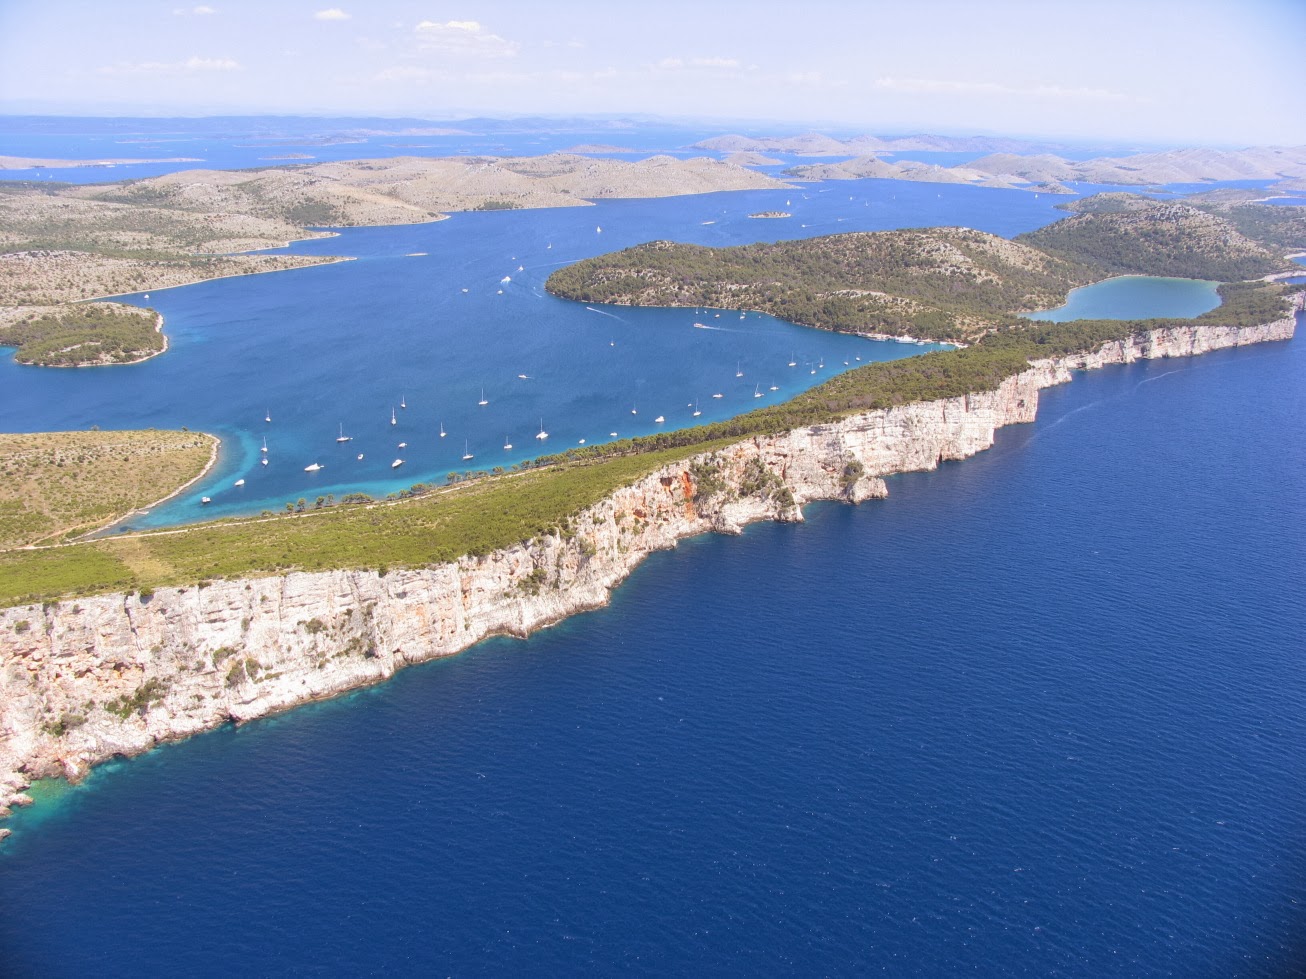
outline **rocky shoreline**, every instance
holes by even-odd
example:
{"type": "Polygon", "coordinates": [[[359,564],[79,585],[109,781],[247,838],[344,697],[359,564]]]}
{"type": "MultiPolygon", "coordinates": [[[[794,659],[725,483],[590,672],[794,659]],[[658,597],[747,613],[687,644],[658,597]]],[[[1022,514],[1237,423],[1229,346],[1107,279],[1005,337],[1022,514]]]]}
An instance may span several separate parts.
{"type": "Polygon", "coordinates": [[[665,467],[580,513],[563,534],[428,568],[382,572],[349,570],[223,581],[144,594],[117,594],[0,609],[0,817],[27,800],[21,791],[36,777],[82,778],[93,765],[118,755],[126,756],[233,721],[242,722],[382,681],[404,666],[456,653],[492,635],[526,636],[570,615],[606,604],[611,591],[650,553],[706,531],[733,533],[758,520],[802,521],[802,504],[826,498],[855,502],[888,496],[883,477],[965,458],[992,446],[997,428],[1035,420],[1040,389],[1071,380],[1072,371],[1292,338],[1296,316],[1249,328],[1193,325],[1156,330],[1085,353],[1038,361],[992,391],[868,412],[834,423],[748,440],[665,467]]]}

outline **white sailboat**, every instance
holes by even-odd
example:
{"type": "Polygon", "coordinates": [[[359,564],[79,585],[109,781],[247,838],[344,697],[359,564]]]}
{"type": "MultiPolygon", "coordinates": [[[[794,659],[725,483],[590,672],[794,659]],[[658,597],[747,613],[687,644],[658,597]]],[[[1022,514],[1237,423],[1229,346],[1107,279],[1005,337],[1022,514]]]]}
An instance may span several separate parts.
{"type": "Polygon", "coordinates": [[[270,424],[271,420],[270,413],[270,409],[265,412],[265,422],[270,424]]]}
{"type": "Polygon", "coordinates": [[[439,437],[442,438],[446,437],[447,433],[443,428],[442,421],[439,427],[440,428],[439,433],[439,437]]]}
{"type": "Polygon", "coordinates": [[[535,437],[540,440],[544,440],[548,438],[548,433],[545,431],[541,417],[540,422],[540,431],[535,437]]]}
{"type": "Polygon", "coordinates": [[[407,408],[406,399],[406,395],[401,395],[401,401],[399,406],[402,410],[407,408]]]}
{"type": "Polygon", "coordinates": [[[397,468],[404,464],[404,460],[400,458],[397,458],[392,462],[391,467],[392,469],[397,468]]]}
{"type": "Polygon", "coordinates": [[[742,371],[740,362],[737,362],[737,369],[735,375],[737,377],[741,377],[745,375],[742,371]]]}
{"type": "Polygon", "coordinates": [[[697,401],[694,404],[694,410],[691,417],[698,417],[702,414],[697,401]]]}
{"type": "Polygon", "coordinates": [[[315,462],[303,468],[305,472],[315,472],[320,470],[325,467],[320,464],[315,462]]]}
{"type": "Polygon", "coordinates": [[[793,353],[791,351],[791,358],[787,365],[790,367],[795,367],[797,363],[793,353]]]}
{"type": "Polygon", "coordinates": [[[407,447],[408,443],[406,442],[400,442],[397,447],[400,449],[403,449],[407,447]]]}
{"type": "Polygon", "coordinates": [[[461,460],[466,461],[470,460],[475,457],[470,453],[469,448],[468,442],[469,441],[465,440],[465,450],[461,460]]]}
{"type": "Polygon", "coordinates": [[[266,437],[264,437],[261,452],[265,454],[268,452],[268,448],[266,440],[266,437]]]}
{"type": "Polygon", "coordinates": [[[655,423],[659,423],[660,424],[665,422],[664,416],[659,415],[654,419],[655,423]]]}
{"type": "Polygon", "coordinates": [[[760,398],[763,396],[760,390],[760,384],[756,384],[755,387],[754,398],[760,398]]]}
{"type": "Polygon", "coordinates": [[[395,414],[395,410],[392,406],[392,415],[390,423],[392,426],[397,424],[397,419],[395,414]]]}
{"type": "Polygon", "coordinates": [[[485,397],[484,388],[482,388],[480,401],[477,403],[481,406],[488,405],[488,401],[485,397]]]}
{"type": "Polygon", "coordinates": [[[344,436],[343,431],[343,425],[341,422],[339,431],[339,435],[336,440],[337,443],[344,443],[352,440],[352,437],[344,436]]]}
{"type": "Polygon", "coordinates": [[[717,399],[721,399],[723,398],[723,394],[721,393],[714,393],[711,398],[717,399]]]}
{"type": "Polygon", "coordinates": [[[505,442],[503,447],[505,451],[511,451],[513,448],[513,444],[509,441],[509,437],[505,435],[505,442]]]}

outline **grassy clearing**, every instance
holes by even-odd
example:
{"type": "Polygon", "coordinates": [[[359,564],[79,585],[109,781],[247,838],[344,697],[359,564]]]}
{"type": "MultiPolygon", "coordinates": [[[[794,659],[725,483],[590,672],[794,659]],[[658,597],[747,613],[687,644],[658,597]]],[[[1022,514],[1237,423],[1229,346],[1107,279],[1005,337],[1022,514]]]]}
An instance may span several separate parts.
{"type": "Polygon", "coordinates": [[[688,453],[725,444],[718,442],[687,449],[655,451],[601,461],[576,463],[463,484],[453,489],[392,504],[340,506],[295,516],[207,524],[175,531],[86,542],[66,547],[0,553],[0,605],[120,590],[146,590],[222,577],[254,576],[348,568],[420,567],[447,562],[465,554],[480,555],[567,527],[568,518],[615,490],[688,453]]]}
{"type": "Polygon", "coordinates": [[[200,474],[208,463],[216,440],[208,434],[152,430],[21,434],[0,434],[0,549],[57,541],[99,527],[137,508],[151,504],[200,474]]]}

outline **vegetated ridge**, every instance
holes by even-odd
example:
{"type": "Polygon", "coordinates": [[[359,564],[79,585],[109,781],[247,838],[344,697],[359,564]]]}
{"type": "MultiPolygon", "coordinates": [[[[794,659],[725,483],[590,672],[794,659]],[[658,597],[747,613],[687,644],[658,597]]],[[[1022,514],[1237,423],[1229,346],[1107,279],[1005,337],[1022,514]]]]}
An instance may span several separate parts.
{"type": "MultiPolygon", "coordinates": [[[[1015,313],[1059,305],[1070,288],[1123,272],[1236,281],[1292,268],[1280,251],[1255,242],[1224,216],[1177,202],[1160,203],[1138,197],[1138,206],[1116,207],[1112,200],[1080,202],[1085,211],[1011,241],[971,229],[943,228],[854,233],[802,240],[720,248],[656,242],[588,259],[553,273],[545,285],[553,294],[583,302],[760,310],[796,322],[829,330],[968,342],[992,331],[1022,326],[1015,313]]],[[[1282,241],[1285,227],[1275,224],[1269,230],[1282,241]]]]}

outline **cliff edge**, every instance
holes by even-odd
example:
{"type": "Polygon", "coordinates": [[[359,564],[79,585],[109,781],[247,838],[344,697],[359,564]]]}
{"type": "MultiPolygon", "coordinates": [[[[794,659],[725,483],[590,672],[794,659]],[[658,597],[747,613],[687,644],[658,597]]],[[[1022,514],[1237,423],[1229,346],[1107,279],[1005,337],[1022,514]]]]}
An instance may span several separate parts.
{"type": "Polygon", "coordinates": [[[0,609],[0,817],[27,799],[20,792],[36,777],[80,778],[99,762],[235,721],[245,721],[386,679],[403,666],[458,652],[491,635],[524,636],[576,612],[603,606],[614,588],[650,553],[706,531],[735,532],[757,520],[802,521],[802,504],[819,499],[857,501],[888,496],[883,477],[968,457],[991,446],[999,427],[1035,420],[1040,389],[1070,380],[1073,371],[1293,337],[1295,315],[1257,326],[1190,325],[1156,330],[1102,345],[1093,351],[1037,361],[992,391],[871,411],[833,423],[747,440],[662,468],[578,514],[562,532],[491,553],[422,569],[388,572],[349,570],[218,581],[204,586],[159,589],[151,594],[116,594],[0,609]]]}

